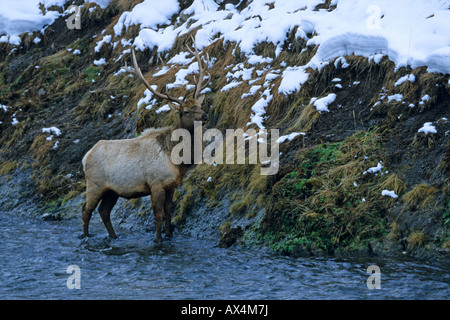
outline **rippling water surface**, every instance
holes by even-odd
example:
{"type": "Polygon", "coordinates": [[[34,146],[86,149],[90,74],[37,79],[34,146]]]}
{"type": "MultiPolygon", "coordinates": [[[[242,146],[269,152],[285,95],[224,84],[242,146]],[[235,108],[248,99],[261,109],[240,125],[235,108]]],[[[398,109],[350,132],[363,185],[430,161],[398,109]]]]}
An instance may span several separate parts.
{"type": "Polygon", "coordinates": [[[448,265],[430,265],[420,262],[385,259],[367,259],[349,260],[290,258],[250,249],[236,248],[226,249],[218,248],[216,242],[177,236],[172,240],[156,246],[153,242],[153,234],[137,231],[117,230],[120,238],[113,240],[108,238],[101,222],[95,218],[91,223],[92,237],[80,240],[81,226],[79,219],[60,221],[48,221],[2,213],[0,217],[0,299],[450,299],[450,278],[448,265]],[[381,268],[381,289],[368,289],[366,283],[369,276],[367,267],[375,264],[381,268]],[[80,289],[67,289],[67,279],[72,275],[66,271],[71,264],[80,267],[80,289]]]}

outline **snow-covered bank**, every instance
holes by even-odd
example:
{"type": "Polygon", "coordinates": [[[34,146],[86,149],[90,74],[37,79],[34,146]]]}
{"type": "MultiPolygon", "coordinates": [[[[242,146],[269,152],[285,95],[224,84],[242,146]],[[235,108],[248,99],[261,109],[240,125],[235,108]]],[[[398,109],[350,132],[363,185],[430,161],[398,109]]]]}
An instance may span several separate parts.
{"type": "MultiPolygon", "coordinates": [[[[279,54],[289,32],[296,30],[296,37],[305,39],[309,45],[319,46],[316,54],[306,66],[319,68],[334,58],[353,54],[369,57],[379,54],[387,55],[399,67],[409,65],[413,68],[427,65],[429,72],[450,73],[450,0],[398,0],[394,1],[382,0],[375,2],[367,0],[333,0],[330,7],[334,10],[321,9],[315,10],[322,0],[277,0],[270,2],[255,0],[239,12],[236,5],[227,4],[223,10],[219,10],[220,6],[214,0],[195,0],[182,14],[189,19],[170,26],[170,18],[180,10],[177,0],[146,0],[129,11],[123,13],[114,27],[115,36],[120,37],[129,26],[139,24],[142,30],[133,42],[138,49],[158,47],[158,52],[166,51],[171,49],[177,37],[200,27],[196,38],[198,47],[202,48],[209,45],[219,37],[228,42],[237,42],[241,50],[252,57],[255,44],[266,41],[274,43],[277,48],[275,54],[279,54]]],[[[64,4],[65,0],[35,0],[9,1],[1,0],[0,27],[1,42],[21,43],[18,34],[39,30],[45,25],[50,23],[60,15],[54,11],[47,11],[44,16],[38,5],[41,1],[46,8],[64,4]]],[[[112,1],[107,0],[101,1],[88,1],[95,2],[104,8],[112,1]]]]}
{"type": "MultiPolygon", "coordinates": [[[[450,0],[419,1],[400,0],[394,1],[380,0],[375,3],[371,1],[335,0],[331,3],[337,7],[330,11],[323,9],[315,10],[316,6],[324,2],[319,0],[278,0],[269,4],[264,1],[253,1],[239,13],[234,5],[227,4],[224,10],[218,10],[219,6],[212,0],[195,0],[193,4],[183,12],[191,17],[177,27],[172,26],[157,28],[149,23],[137,5],[134,10],[123,14],[115,30],[120,30],[140,21],[143,29],[134,42],[139,49],[158,47],[159,51],[170,50],[177,37],[201,26],[197,33],[197,45],[201,48],[209,45],[218,36],[228,42],[235,42],[239,44],[240,49],[252,57],[255,44],[266,41],[275,44],[277,48],[275,54],[280,53],[288,33],[296,28],[296,36],[307,40],[309,45],[319,45],[317,53],[307,66],[319,68],[334,58],[353,54],[369,57],[379,54],[387,55],[399,67],[409,65],[413,68],[427,65],[430,72],[450,73],[450,0]]],[[[159,13],[168,19],[173,14],[165,1],[159,13]]],[[[147,0],[142,4],[143,8],[157,2],[153,0],[147,0]]]]}
{"type": "Polygon", "coordinates": [[[31,32],[40,30],[45,25],[51,24],[59,15],[59,13],[55,11],[48,11],[44,16],[39,6],[39,0],[28,0],[14,1],[0,0],[0,42],[10,42],[11,44],[20,45],[20,40],[19,35],[25,32],[31,32]]]}
{"type": "MultiPolygon", "coordinates": [[[[21,40],[19,36],[24,33],[27,32],[41,31],[42,34],[46,27],[54,22],[61,14],[57,11],[50,10],[53,6],[62,7],[69,1],[65,0],[22,0],[18,1],[4,0],[0,0],[0,42],[8,42],[14,45],[20,45],[21,40]]],[[[111,0],[87,0],[84,2],[95,2],[103,9],[107,7],[111,2],[111,0]]],[[[62,13],[64,14],[73,14],[74,10],[62,13]]],[[[39,42],[40,38],[36,38],[35,43],[39,42]]]]}

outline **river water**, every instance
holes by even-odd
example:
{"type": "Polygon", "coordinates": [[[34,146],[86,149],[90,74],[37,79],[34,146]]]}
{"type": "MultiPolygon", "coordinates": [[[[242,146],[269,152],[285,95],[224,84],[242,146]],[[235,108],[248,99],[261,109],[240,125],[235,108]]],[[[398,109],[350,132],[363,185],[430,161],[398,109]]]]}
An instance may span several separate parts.
{"type": "Polygon", "coordinates": [[[196,239],[177,236],[172,240],[159,245],[153,243],[154,234],[137,230],[129,231],[116,228],[120,238],[112,240],[108,238],[97,214],[91,221],[91,238],[80,240],[81,224],[79,219],[56,221],[45,221],[41,219],[2,213],[0,217],[0,299],[237,299],[450,299],[450,278],[448,266],[414,261],[386,259],[375,259],[343,260],[319,258],[293,258],[276,255],[263,250],[257,250],[239,247],[225,249],[217,247],[217,241],[196,239]],[[368,289],[366,282],[369,276],[366,269],[371,265],[379,266],[381,273],[379,279],[380,289],[368,289]],[[78,283],[80,288],[68,289],[68,278],[70,287],[78,283]],[[74,271],[67,268],[74,265],[79,268],[74,271]]]}

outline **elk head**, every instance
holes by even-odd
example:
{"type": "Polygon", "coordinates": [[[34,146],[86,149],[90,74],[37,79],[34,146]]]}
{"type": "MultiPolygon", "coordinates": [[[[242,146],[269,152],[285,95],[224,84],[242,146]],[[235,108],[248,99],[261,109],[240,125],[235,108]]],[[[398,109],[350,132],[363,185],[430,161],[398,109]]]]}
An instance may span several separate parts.
{"type": "Polygon", "coordinates": [[[185,101],[179,106],[174,105],[169,102],[169,105],[173,111],[177,112],[179,116],[178,125],[179,128],[183,128],[192,131],[194,127],[194,121],[205,121],[208,119],[208,115],[201,109],[201,104],[203,103],[205,96],[203,95],[196,99],[192,98],[185,101]]]}
{"type": "Polygon", "coordinates": [[[134,50],[132,48],[132,55],[134,70],[126,66],[125,65],[124,69],[136,75],[153,94],[163,99],[168,100],[170,108],[179,115],[178,122],[178,127],[192,131],[194,127],[194,121],[205,121],[208,119],[208,115],[202,110],[201,106],[205,98],[204,94],[199,97],[200,92],[205,88],[201,86],[205,75],[205,70],[208,66],[209,62],[209,58],[207,54],[205,66],[204,68],[203,63],[199,53],[195,44],[195,39],[191,36],[194,46],[194,52],[187,45],[187,49],[196,57],[199,68],[199,78],[192,98],[185,98],[182,100],[169,95],[166,87],[166,95],[153,89],[144,77],[137,63],[134,50]]]}

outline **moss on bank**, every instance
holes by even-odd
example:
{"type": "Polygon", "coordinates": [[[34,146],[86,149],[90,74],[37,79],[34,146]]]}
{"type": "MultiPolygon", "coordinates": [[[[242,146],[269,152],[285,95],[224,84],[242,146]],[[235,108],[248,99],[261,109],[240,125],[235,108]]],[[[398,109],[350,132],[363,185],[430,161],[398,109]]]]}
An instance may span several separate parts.
{"type": "Polygon", "coordinates": [[[382,186],[388,176],[386,167],[376,174],[367,173],[368,168],[376,166],[383,156],[380,147],[381,136],[376,128],[366,132],[358,132],[341,142],[318,145],[309,149],[298,151],[295,161],[296,165],[291,172],[286,173],[273,187],[267,213],[259,231],[262,238],[274,249],[288,254],[305,248],[332,253],[339,248],[360,249],[367,246],[370,241],[386,234],[387,224],[385,214],[386,208],[393,200],[381,196],[382,186]]]}

